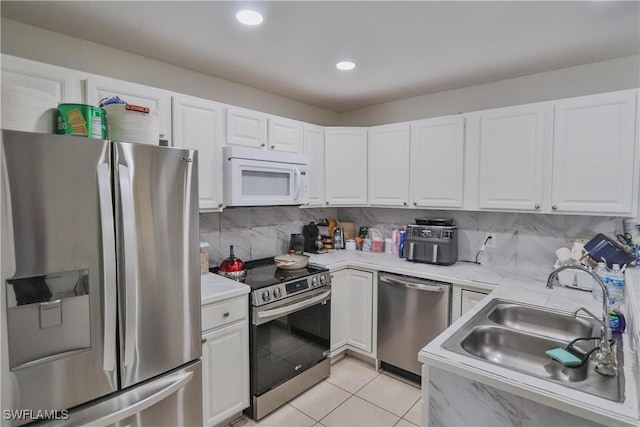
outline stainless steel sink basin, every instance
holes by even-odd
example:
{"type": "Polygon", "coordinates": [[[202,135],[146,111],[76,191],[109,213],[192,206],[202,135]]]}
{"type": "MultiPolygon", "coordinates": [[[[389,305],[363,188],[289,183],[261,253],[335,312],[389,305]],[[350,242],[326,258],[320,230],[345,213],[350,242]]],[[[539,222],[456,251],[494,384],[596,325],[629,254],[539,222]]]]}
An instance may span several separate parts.
{"type": "Polygon", "coordinates": [[[542,335],[567,341],[570,341],[578,337],[600,336],[600,327],[597,323],[585,318],[573,318],[570,316],[556,312],[546,311],[542,314],[541,310],[527,306],[515,304],[500,303],[489,313],[488,318],[497,324],[502,325],[511,329],[542,335]]]}
{"type": "Polygon", "coordinates": [[[461,347],[470,354],[498,365],[534,375],[540,378],[550,378],[562,381],[583,381],[587,376],[587,364],[577,368],[568,368],[552,360],[545,355],[545,351],[553,348],[566,346],[563,342],[540,336],[522,333],[514,330],[498,326],[485,326],[474,327],[461,342],[461,347]]]}
{"type": "MultiPolygon", "coordinates": [[[[616,377],[607,377],[594,372],[595,363],[590,360],[582,366],[577,368],[566,367],[546,356],[545,351],[555,348],[564,347],[575,338],[600,335],[600,328],[596,321],[585,318],[574,319],[569,314],[505,300],[495,299],[486,306],[443,343],[442,347],[450,351],[482,360],[492,364],[553,382],[613,401],[622,401],[624,397],[624,384],[621,340],[617,338],[615,348],[617,359],[618,369],[616,377]]],[[[584,344],[581,348],[585,350],[597,344],[592,341],[584,344]]]]}

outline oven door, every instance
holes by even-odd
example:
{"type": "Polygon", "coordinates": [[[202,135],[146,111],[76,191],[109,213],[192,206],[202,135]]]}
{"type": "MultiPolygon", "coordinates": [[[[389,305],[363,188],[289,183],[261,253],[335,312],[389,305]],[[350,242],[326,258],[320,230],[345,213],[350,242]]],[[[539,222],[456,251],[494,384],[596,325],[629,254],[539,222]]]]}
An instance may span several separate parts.
{"type": "Polygon", "coordinates": [[[321,362],[328,356],[330,347],[330,298],[331,292],[330,287],[306,292],[301,295],[253,309],[251,331],[251,388],[253,396],[259,396],[321,362]]]}

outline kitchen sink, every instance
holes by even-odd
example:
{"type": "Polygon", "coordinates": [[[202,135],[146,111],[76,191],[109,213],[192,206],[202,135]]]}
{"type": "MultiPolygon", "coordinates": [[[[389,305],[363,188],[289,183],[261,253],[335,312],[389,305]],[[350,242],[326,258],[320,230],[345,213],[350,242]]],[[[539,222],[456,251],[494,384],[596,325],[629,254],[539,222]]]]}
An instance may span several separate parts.
{"type": "Polygon", "coordinates": [[[497,324],[502,325],[511,329],[542,335],[566,341],[570,341],[578,337],[583,337],[600,336],[600,325],[590,319],[582,318],[574,318],[569,315],[561,313],[549,311],[541,312],[540,309],[517,304],[501,303],[495,306],[488,315],[489,319],[497,324]]]}
{"type": "MultiPolygon", "coordinates": [[[[545,351],[559,347],[564,348],[573,339],[581,337],[600,336],[600,324],[588,318],[573,318],[570,313],[566,313],[500,299],[494,299],[444,342],[442,347],[447,350],[545,380],[550,381],[600,397],[617,402],[624,401],[624,389],[622,340],[617,336],[614,348],[618,369],[615,377],[602,376],[594,371],[595,363],[591,359],[581,367],[569,368],[546,356],[545,351]]],[[[597,341],[584,341],[578,347],[585,352],[597,344],[597,341]]]]}

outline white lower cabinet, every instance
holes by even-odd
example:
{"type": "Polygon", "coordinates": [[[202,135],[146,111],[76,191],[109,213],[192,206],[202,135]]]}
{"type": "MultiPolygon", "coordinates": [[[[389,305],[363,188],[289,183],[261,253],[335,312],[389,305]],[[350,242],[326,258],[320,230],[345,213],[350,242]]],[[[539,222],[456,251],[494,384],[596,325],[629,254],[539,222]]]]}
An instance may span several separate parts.
{"type": "Polygon", "coordinates": [[[487,296],[491,292],[488,290],[468,289],[454,284],[452,292],[452,302],[451,323],[454,322],[487,296]]]}
{"type": "Polygon", "coordinates": [[[345,269],[333,273],[332,283],[331,316],[331,352],[335,354],[348,348],[355,349],[368,354],[373,353],[373,288],[374,282],[373,273],[352,269],[345,269]]]}
{"type": "Polygon", "coordinates": [[[249,350],[248,327],[248,308],[247,295],[208,305],[202,307],[203,342],[202,347],[203,377],[203,426],[213,426],[219,424],[245,409],[249,406],[249,350]]]}

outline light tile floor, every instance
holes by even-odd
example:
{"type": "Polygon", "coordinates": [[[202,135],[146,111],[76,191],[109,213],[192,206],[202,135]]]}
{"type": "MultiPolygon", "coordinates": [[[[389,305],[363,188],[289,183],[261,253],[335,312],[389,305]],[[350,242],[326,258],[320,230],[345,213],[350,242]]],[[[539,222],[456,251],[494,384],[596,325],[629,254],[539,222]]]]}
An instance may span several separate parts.
{"type": "Polygon", "coordinates": [[[420,425],[420,388],[416,385],[399,380],[383,373],[378,373],[370,366],[356,359],[346,357],[332,365],[330,377],[315,386],[258,422],[244,417],[232,423],[231,427],[267,426],[278,427],[301,426],[308,427],[315,426],[322,427],[363,426],[408,427],[420,425]]]}

